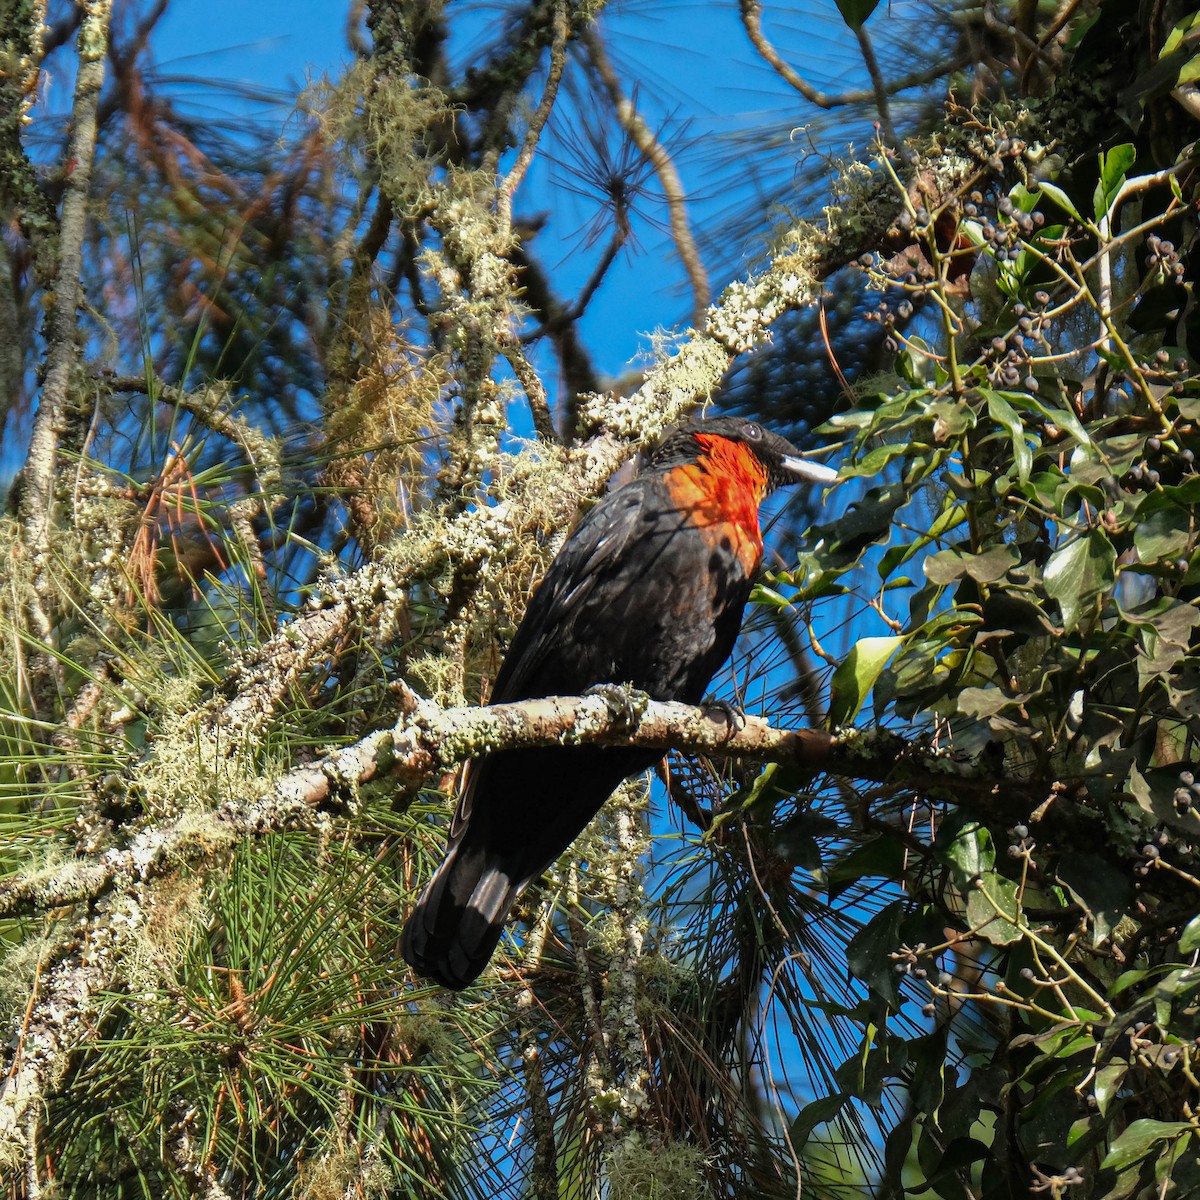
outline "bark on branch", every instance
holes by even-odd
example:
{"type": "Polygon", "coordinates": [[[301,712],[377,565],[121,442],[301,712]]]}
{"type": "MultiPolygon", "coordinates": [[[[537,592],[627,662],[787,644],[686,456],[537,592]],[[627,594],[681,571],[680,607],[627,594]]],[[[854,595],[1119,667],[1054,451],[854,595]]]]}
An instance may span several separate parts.
{"type": "Polygon", "coordinates": [[[97,108],[103,83],[112,5],[110,0],[92,0],[82,6],[84,14],[79,37],[79,59],[61,221],[61,239],[54,288],[54,303],[47,333],[47,368],[25,466],[25,482],[20,513],[25,545],[41,556],[49,545],[55,461],[60,437],[66,422],[70,378],[79,357],[76,311],[82,299],[83,245],[88,218],[88,196],[97,135],[97,108]]]}
{"type": "Polygon", "coordinates": [[[894,789],[947,794],[960,804],[983,803],[1002,795],[1005,812],[1027,813],[1046,798],[1049,783],[1000,775],[992,759],[979,764],[886,731],[848,728],[839,730],[779,729],[752,715],[734,729],[722,710],[652,700],[641,693],[616,688],[620,696],[552,697],[494,706],[447,708],[416,698],[398,723],[289,772],[258,798],[232,797],[208,813],[191,813],[141,829],[126,846],[108,850],[92,861],[54,864],[14,878],[0,890],[0,915],[18,915],[95,899],[111,888],[137,887],[189,860],[207,857],[248,836],[328,825],[331,812],[353,812],[359,786],[381,777],[393,778],[401,789],[415,790],[436,772],[482,754],[510,748],[593,744],[725,755],[782,763],[854,779],[885,782],[894,789]]]}

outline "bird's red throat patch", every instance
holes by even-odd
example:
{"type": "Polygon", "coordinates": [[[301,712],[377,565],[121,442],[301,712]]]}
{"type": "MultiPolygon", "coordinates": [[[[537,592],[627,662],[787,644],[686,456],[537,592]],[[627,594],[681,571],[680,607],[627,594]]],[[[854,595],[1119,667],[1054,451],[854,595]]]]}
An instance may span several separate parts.
{"type": "Polygon", "coordinates": [[[689,518],[706,540],[718,547],[725,538],[749,575],[756,571],[763,554],[758,512],[759,506],[767,491],[768,479],[766,468],[747,445],[720,436],[700,433],[695,437],[702,451],[698,460],[675,467],[666,476],[673,501],[689,518]]]}

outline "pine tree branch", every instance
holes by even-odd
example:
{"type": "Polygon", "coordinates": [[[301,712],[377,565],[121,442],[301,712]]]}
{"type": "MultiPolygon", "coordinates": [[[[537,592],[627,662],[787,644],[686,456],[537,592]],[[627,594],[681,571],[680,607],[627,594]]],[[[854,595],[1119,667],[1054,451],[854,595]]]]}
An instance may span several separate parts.
{"type": "Polygon", "coordinates": [[[71,1056],[94,1035],[103,993],[116,975],[118,961],[146,922],[144,908],[127,894],[116,894],[101,902],[94,913],[78,922],[67,941],[64,957],[35,986],[35,1002],[30,1005],[28,1018],[7,1060],[0,1081],[0,1178],[5,1177],[5,1169],[27,1156],[31,1114],[38,1112],[56,1088],[66,1070],[71,1056]]]}
{"type": "Polygon", "coordinates": [[[242,839],[276,831],[327,828],[331,812],[354,813],[360,786],[378,778],[394,779],[401,788],[415,791],[437,771],[500,749],[580,745],[629,746],[768,761],[849,778],[889,783],[890,789],[940,793],[1003,815],[1026,815],[1048,796],[1052,782],[1004,774],[993,760],[970,761],[886,731],[850,728],[832,731],[776,728],[752,715],[734,729],[722,710],[652,700],[632,689],[615,689],[619,696],[553,697],[482,707],[443,707],[416,697],[399,722],[288,773],[260,797],[232,797],[208,813],[191,813],[140,829],[125,847],[108,849],[92,862],[73,860],[12,877],[0,891],[0,915],[20,915],[98,898],[111,888],[134,889],[188,861],[208,858],[242,839]]]}
{"type": "Polygon", "coordinates": [[[590,60],[608,93],[618,122],[629,135],[638,149],[653,166],[667,202],[672,238],[688,277],[693,296],[695,320],[701,319],[711,297],[711,287],[688,219],[686,194],[672,156],[638,111],[634,98],[626,94],[608,55],[602,38],[594,26],[587,26],[579,34],[586,47],[590,60]]]}
{"type": "Polygon", "coordinates": [[[66,1069],[68,1058],[94,1031],[99,993],[109,986],[126,945],[146,919],[141,898],[147,885],[188,862],[211,860],[245,839],[283,830],[330,831],[331,811],[353,814],[360,785],[385,776],[413,791],[434,772],[474,756],[506,748],[571,745],[628,745],[762,759],[858,779],[887,781],[890,789],[947,795],[960,804],[1027,815],[1052,791],[1046,782],[1003,776],[994,761],[970,762],[881,730],[781,730],[754,716],[733,728],[724,711],[653,700],[628,688],[580,698],[553,697],[478,708],[443,708],[410,695],[400,722],[289,773],[258,798],[233,797],[207,813],[192,812],[139,830],[126,846],[105,851],[95,861],[51,864],[11,879],[0,891],[0,915],[19,915],[85,902],[95,905],[31,1002],[29,1020],[12,1053],[0,1091],[0,1163],[21,1161],[30,1112],[49,1097],[66,1069]]]}

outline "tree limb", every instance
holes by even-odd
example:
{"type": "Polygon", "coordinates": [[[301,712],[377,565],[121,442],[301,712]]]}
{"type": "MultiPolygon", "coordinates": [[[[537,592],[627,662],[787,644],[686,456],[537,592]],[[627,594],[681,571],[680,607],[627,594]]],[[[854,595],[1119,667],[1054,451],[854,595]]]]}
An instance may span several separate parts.
{"type": "Polygon", "coordinates": [[[415,697],[398,723],[289,772],[257,798],[233,797],[206,813],[190,813],[139,830],[125,847],[109,849],[92,862],[71,861],[15,876],[0,891],[0,915],[23,914],[96,898],[113,886],[133,887],[175,868],[181,860],[206,857],[240,839],[276,831],[317,828],[328,824],[330,810],[353,812],[359,786],[377,778],[394,779],[403,790],[415,791],[434,773],[480,755],[504,749],[577,745],[630,746],[695,754],[721,754],[781,763],[849,778],[887,782],[894,788],[943,793],[964,804],[979,803],[1009,813],[1027,813],[1047,797],[1050,783],[1002,773],[993,760],[969,761],[887,731],[850,728],[832,731],[776,728],[753,715],[733,729],[722,710],[649,700],[642,692],[628,691],[633,717],[606,696],[552,697],[481,707],[443,707],[415,697]]]}
{"type": "Polygon", "coordinates": [[[88,195],[96,143],[96,113],[104,77],[112,0],[92,0],[84,5],[84,16],[79,37],[79,63],[72,117],[72,132],[66,165],[67,176],[62,207],[61,232],[53,308],[49,323],[47,370],[25,464],[25,477],[19,513],[25,545],[42,557],[49,545],[55,462],[59,438],[66,420],[70,379],[79,355],[76,311],[82,299],[83,244],[88,220],[88,195]]]}
{"type": "MultiPolygon", "coordinates": [[[[756,51],[785,81],[811,103],[823,109],[866,103],[879,98],[880,92],[879,84],[873,79],[874,88],[849,91],[830,95],[819,90],[800,76],[791,65],[785,61],[762,31],[762,7],[758,0],[741,0],[740,8],[743,24],[756,51]]],[[[948,62],[941,62],[883,85],[883,94],[890,95],[927,84],[967,65],[971,57],[964,55],[948,62]]]]}

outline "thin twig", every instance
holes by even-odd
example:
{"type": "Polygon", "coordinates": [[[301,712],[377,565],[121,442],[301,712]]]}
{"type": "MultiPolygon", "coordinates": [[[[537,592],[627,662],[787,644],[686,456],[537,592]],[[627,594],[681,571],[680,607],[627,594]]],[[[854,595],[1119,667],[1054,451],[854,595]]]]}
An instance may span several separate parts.
{"type": "Polygon", "coordinates": [[[710,285],[688,219],[686,194],[672,157],[654,134],[621,87],[620,82],[599,35],[594,27],[589,27],[580,34],[587,47],[591,62],[608,92],[619,123],[632,139],[639,150],[653,166],[665,194],[674,244],[689,278],[693,295],[693,321],[699,327],[711,296],[710,285]]]}
{"type": "Polygon", "coordinates": [[[527,398],[536,432],[543,442],[555,444],[558,440],[545,389],[537,372],[524,353],[520,338],[514,332],[498,330],[497,347],[512,369],[527,398]]]}
{"type": "Polygon", "coordinates": [[[887,145],[904,153],[906,158],[910,157],[900,144],[891,116],[887,88],[870,38],[864,23],[855,31],[863,60],[872,83],[874,98],[879,119],[881,132],[887,145]]]}
{"type": "Polygon", "coordinates": [[[148,394],[156,401],[189,413],[207,428],[230,441],[241,449],[248,463],[256,467],[264,457],[273,458],[278,454],[276,443],[249,424],[234,417],[224,408],[230,399],[228,386],[219,383],[197,391],[190,391],[170,385],[160,380],[148,381],[143,375],[115,376],[103,378],[104,385],[113,392],[148,394]]]}
{"type": "MultiPolygon", "coordinates": [[[[756,51],[789,85],[811,103],[823,109],[867,103],[878,99],[879,88],[854,90],[830,95],[820,91],[800,76],[790,64],[786,62],[762,31],[762,7],[758,0],[741,0],[740,9],[743,24],[756,51]]],[[[883,86],[884,94],[891,95],[930,83],[967,65],[971,60],[969,56],[964,55],[947,62],[943,62],[910,74],[883,86]]]]}
{"type": "Polygon", "coordinates": [[[553,108],[566,62],[566,45],[569,32],[569,23],[565,4],[559,3],[555,8],[553,23],[554,37],[550,50],[550,63],[546,85],[540,104],[529,124],[521,149],[513,166],[497,190],[497,206],[500,216],[507,226],[511,226],[513,195],[523,179],[532,161],[542,132],[553,108]]]}

